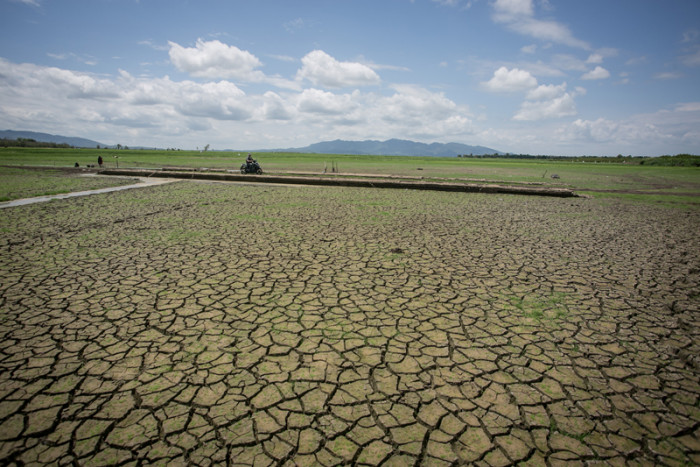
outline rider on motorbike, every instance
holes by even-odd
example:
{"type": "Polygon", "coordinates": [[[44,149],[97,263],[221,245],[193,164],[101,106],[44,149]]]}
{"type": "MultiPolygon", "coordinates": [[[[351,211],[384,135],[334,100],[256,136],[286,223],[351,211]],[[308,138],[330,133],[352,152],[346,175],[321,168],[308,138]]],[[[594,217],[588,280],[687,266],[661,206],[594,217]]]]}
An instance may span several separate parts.
{"type": "Polygon", "coordinates": [[[245,174],[246,173],[253,173],[262,174],[262,170],[260,166],[254,158],[249,153],[244,163],[241,167],[241,173],[245,174]]]}

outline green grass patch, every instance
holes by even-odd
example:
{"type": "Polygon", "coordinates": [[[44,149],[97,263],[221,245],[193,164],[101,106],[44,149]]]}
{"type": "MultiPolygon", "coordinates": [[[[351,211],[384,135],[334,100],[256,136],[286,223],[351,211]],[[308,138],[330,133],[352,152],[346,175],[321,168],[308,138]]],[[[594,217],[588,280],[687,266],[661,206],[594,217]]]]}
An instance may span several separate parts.
{"type": "MultiPolygon", "coordinates": [[[[271,152],[254,154],[267,173],[307,172],[319,175],[334,163],[340,171],[335,176],[354,174],[367,175],[371,174],[404,176],[428,180],[449,178],[467,182],[532,183],[547,186],[563,186],[580,190],[634,190],[674,192],[700,194],[700,167],[666,167],[617,163],[597,163],[570,161],[441,157],[416,157],[394,156],[315,154],[271,152]]],[[[16,148],[0,148],[0,165],[71,167],[77,162],[83,167],[95,163],[100,155],[104,158],[106,168],[150,168],[177,167],[206,168],[237,171],[246,156],[244,152],[138,150],[78,149],[16,148]]]]}
{"type": "Polygon", "coordinates": [[[583,192],[580,194],[585,194],[601,200],[619,200],[634,203],[646,204],[684,210],[696,209],[700,208],[700,193],[697,195],[685,195],[659,194],[651,192],[647,194],[619,193],[605,193],[583,192]]]}
{"type": "Polygon", "coordinates": [[[564,318],[570,313],[566,304],[568,295],[564,293],[552,293],[551,295],[538,297],[523,297],[513,296],[507,297],[509,304],[522,313],[525,317],[537,320],[559,320],[564,318]]]}
{"type": "Polygon", "coordinates": [[[62,170],[50,169],[42,170],[4,167],[0,167],[0,201],[8,201],[17,199],[41,196],[48,196],[66,193],[91,190],[124,185],[133,184],[133,180],[121,178],[108,177],[86,176],[75,173],[69,173],[62,170]]]}

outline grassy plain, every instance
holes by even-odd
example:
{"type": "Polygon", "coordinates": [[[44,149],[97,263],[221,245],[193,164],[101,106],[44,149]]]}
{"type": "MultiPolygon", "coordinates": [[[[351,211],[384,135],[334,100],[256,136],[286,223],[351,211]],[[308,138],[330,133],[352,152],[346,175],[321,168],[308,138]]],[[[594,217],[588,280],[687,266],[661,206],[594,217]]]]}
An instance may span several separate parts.
{"type": "MultiPolygon", "coordinates": [[[[672,167],[656,167],[618,163],[589,163],[556,161],[383,156],[368,156],[288,153],[255,153],[266,172],[279,174],[305,172],[320,174],[326,169],[329,173],[334,163],[341,174],[368,174],[404,176],[428,179],[452,179],[486,181],[506,183],[541,183],[545,185],[570,187],[580,192],[599,197],[615,197],[627,200],[683,206],[696,206],[700,192],[700,168],[672,167]],[[560,178],[552,179],[555,174],[560,178]]],[[[107,168],[124,167],[147,168],[176,167],[211,168],[237,170],[246,154],[238,152],[216,152],[139,150],[0,148],[0,165],[71,167],[77,162],[83,167],[89,164],[96,164],[98,156],[102,156],[107,168]]]]}
{"type": "Polygon", "coordinates": [[[122,185],[133,184],[134,180],[112,177],[99,177],[92,174],[82,174],[71,171],[49,168],[40,170],[11,167],[0,167],[0,202],[17,199],[52,195],[97,189],[122,185]]]}

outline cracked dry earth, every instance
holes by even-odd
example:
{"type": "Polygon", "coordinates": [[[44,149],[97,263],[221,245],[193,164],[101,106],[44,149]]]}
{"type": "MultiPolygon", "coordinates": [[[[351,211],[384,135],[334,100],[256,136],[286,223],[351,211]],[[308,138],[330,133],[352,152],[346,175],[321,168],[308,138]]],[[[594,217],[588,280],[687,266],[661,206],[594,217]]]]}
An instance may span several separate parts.
{"type": "Polygon", "coordinates": [[[2,210],[0,216],[0,459],[3,464],[59,464],[336,465],[504,465],[522,462],[533,465],[690,465],[700,463],[699,299],[700,289],[700,212],[597,199],[568,199],[343,188],[250,186],[180,182],[169,185],[2,210]]]}

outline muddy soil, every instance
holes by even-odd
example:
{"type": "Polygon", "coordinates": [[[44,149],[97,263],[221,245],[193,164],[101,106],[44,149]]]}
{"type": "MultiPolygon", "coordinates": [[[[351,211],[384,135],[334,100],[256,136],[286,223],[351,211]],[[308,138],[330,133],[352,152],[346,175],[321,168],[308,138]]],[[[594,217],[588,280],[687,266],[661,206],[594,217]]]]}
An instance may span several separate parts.
{"type": "Polygon", "coordinates": [[[683,210],[606,200],[347,188],[251,186],[178,182],[173,184],[1,210],[0,221],[0,457],[3,464],[41,463],[99,465],[123,463],[279,465],[413,465],[505,465],[524,461],[533,465],[594,463],[671,465],[700,463],[700,209],[683,210]]]}

